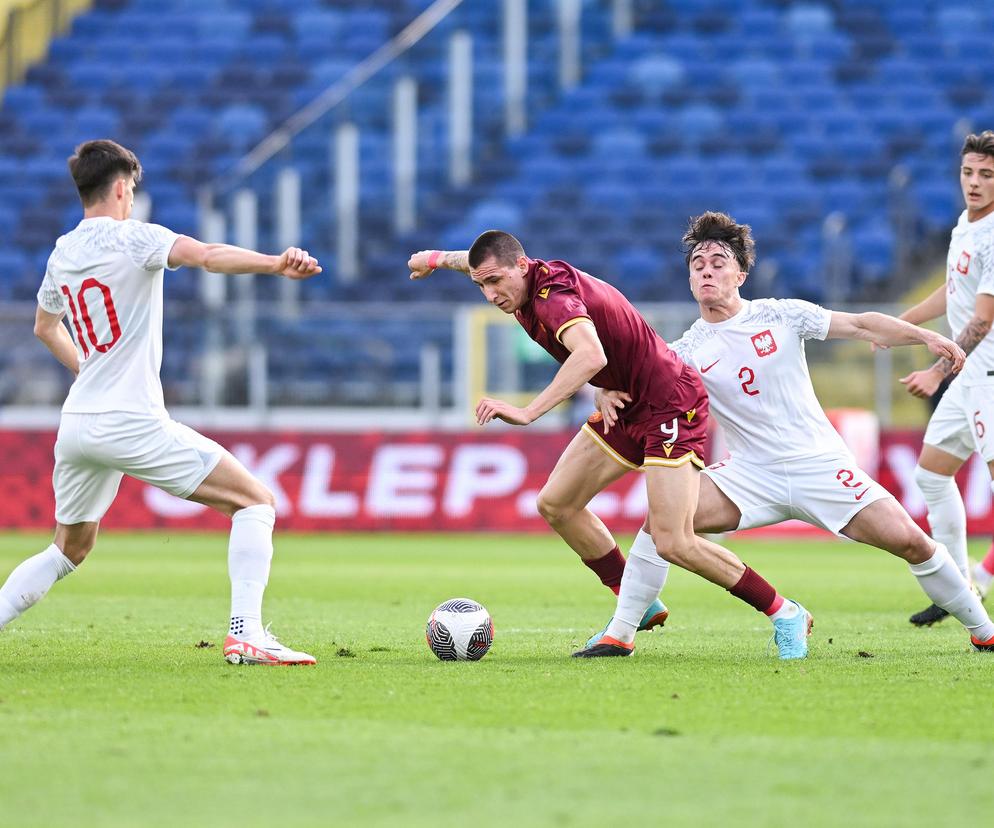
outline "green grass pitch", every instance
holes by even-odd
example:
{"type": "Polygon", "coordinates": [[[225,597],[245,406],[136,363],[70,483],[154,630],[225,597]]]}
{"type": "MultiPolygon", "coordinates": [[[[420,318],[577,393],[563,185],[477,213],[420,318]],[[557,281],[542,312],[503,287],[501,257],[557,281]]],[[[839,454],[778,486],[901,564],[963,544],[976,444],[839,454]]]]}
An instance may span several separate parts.
{"type": "MultiPolygon", "coordinates": [[[[634,658],[589,662],[568,657],[610,614],[614,600],[557,538],[544,536],[279,536],[265,614],[288,643],[317,655],[317,668],[233,667],[219,654],[227,619],[226,541],[222,536],[107,533],[81,571],[56,586],[48,598],[0,634],[0,824],[7,826],[450,826],[950,826],[983,824],[994,817],[994,655],[974,653],[955,621],[918,631],[905,618],[927,603],[903,563],[873,549],[837,542],[729,541],[744,559],[813,611],[816,621],[809,660],[784,664],[766,652],[770,626],[764,617],[692,574],[672,571],[665,597],[672,614],[664,632],[640,634],[634,658]],[[480,663],[439,663],[426,647],[422,629],[433,606],[462,594],[485,603],[495,619],[496,641],[480,663]]],[[[0,576],[48,543],[47,536],[0,534],[0,576]]]]}

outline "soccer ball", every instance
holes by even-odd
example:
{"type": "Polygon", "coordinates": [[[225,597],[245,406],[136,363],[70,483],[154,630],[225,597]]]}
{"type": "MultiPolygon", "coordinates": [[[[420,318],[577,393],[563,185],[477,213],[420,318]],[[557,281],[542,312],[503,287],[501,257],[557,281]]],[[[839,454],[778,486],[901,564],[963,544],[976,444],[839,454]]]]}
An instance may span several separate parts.
{"type": "Polygon", "coordinates": [[[453,598],[439,605],[432,613],[428,620],[425,633],[428,646],[440,660],[480,660],[488,651],[493,641],[494,631],[492,620],[487,610],[477,602],[466,598],[453,598]]]}

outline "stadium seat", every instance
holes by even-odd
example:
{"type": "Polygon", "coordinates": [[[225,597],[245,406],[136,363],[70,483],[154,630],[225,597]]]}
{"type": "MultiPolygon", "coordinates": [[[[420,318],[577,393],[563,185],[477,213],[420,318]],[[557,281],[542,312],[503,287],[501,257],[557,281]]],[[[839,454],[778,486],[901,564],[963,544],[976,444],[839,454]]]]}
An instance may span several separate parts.
{"type": "Polygon", "coordinates": [[[641,91],[646,100],[659,100],[663,93],[681,86],[684,82],[685,72],[683,65],[678,59],[664,55],[648,55],[638,60],[632,67],[630,79],[641,91]]]}
{"type": "Polygon", "coordinates": [[[34,85],[15,85],[7,88],[3,96],[3,108],[5,112],[15,116],[19,116],[43,108],[45,104],[45,93],[43,89],[34,85]]]}
{"type": "Polygon", "coordinates": [[[887,277],[894,261],[894,232],[887,223],[879,218],[875,218],[858,226],[852,233],[853,251],[861,279],[868,282],[877,282],[887,277]]]}

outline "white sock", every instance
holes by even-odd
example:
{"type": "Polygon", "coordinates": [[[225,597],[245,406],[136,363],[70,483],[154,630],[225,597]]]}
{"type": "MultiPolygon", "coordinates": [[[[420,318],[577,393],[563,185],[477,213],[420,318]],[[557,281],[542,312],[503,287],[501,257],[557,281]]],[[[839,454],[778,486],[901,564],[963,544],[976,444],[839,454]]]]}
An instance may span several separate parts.
{"type": "Polygon", "coordinates": [[[241,638],[253,638],[263,635],[261,608],[263,595],[269,576],[273,551],[272,534],[275,521],[275,510],[269,505],[255,505],[238,511],[233,516],[230,536],[228,561],[231,584],[231,618],[229,632],[241,638]]]}
{"type": "Polygon", "coordinates": [[[665,583],[670,564],[658,555],[650,534],[640,530],[630,550],[620,588],[616,610],[605,634],[626,643],[632,642],[640,622],[650,604],[657,598],[665,583]]]}
{"type": "Polygon", "coordinates": [[[24,561],[13,570],[0,590],[0,629],[27,610],[45,596],[54,583],[74,571],[76,566],[64,556],[59,548],[53,544],[42,552],[24,561]]]}
{"type": "Polygon", "coordinates": [[[969,580],[965,507],[954,477],[937,474],[916,466],[914,473],[914,478],[925,499],[928,509],[928,520],[932,536],[935,541],[944,545],[965,579],[969,580]]]}
{"type": "Polygon", "coordinates": [[[979,640],[984,641],[994,637],[994,624],[989,617],[978,596],[973,592],[968,583],[962,576],[945,547],[936,543],[936,549],[931,559],[920,564],[911,564],[910,569],[918,580],[922,588],[935,604],[944,609],[959,620],[964,627],[979,640]]]}

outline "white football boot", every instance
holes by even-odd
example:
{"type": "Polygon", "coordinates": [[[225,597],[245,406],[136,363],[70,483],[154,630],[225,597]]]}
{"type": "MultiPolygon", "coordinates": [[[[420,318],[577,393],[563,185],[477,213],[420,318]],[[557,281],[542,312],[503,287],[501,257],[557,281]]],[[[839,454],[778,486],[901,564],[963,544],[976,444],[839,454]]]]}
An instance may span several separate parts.
{"type": "Polygon", "coordinates": [[[974,591],[978,594],[982,601],[985,601],[991,589],[992,581],[990,574],[984,568],[982,564],[978,562],[972,570],[974,591]]]}
{"type": "Polygon", "coordinates": [[[293,650],[280,643],[270,631],[268,624],[261,637],[239,638],[229,634],[225,639],[223,653],[226,660],[233,664],[299,665],[316,665],[316,659],[311,655],[293,650]]]}

